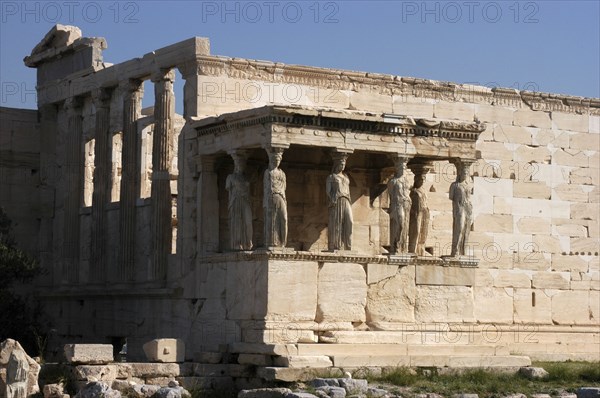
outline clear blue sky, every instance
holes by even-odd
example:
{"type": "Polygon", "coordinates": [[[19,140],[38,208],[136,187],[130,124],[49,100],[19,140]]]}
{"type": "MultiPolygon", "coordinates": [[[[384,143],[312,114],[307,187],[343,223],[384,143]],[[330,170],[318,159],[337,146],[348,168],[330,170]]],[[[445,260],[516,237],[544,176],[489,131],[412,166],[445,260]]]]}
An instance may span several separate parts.
{"type": "Polygon", "coordinates": [[[86,36],[104,36],[109,44],[104,56],[105,62],[118,63],[193,36],[210,37],[212,54],[381,73],[491,86],[498,86],[600,98],[600,1],[284,1],[121,1],[61,1],[44,2],[0,1],[0,80],[2,87],[0,106],[35,108],[35,70],[25,67],[22,60],[55,23],[78,25],[86,36]]]}

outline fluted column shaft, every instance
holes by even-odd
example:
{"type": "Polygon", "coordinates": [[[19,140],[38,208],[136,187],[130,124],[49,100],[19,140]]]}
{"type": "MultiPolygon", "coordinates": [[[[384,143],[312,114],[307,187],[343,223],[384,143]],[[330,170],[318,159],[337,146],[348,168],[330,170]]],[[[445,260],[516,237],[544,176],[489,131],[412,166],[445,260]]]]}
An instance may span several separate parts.
{"type": "Polygon", "coordinates": [[[141,111],[142,81],[138,80],[130,80],[122,84],[123,96],[123,136],[122,159],[122,175],[120,191],[120,242],[119,257],[120,269],[119,276],[122,281],[130,281],[134,280],[135,260],[136,203],[139,192],[139,173],[138,169],[139,161],[139,142],[137,132],[137,120],[141,111]]]}
{"type": "Polygon", "coordinates": [[[172,210],[169,167],[171,159],[171,148],[173,135],[174,101],[173,83],[175,74],[172,70],[158,72],[151,78],[154,83],[155,94],[153,144],[152,163],[152,178],[151,193],[152,215],[153,265],[153,280],[164,280],[166,276],[167,265],[172,243],[172,210]]]}
{"type": "Polygon", "coordinates": [[[64,105],[68,120],[67,124],[66,151],[66,193],[64,211],[64,220],[63,265],[62,282],[72,284],[77,283],[79,277],[80,225],[79,213],[81,201],[82,171],[82,103],[81,98],[68,98],[64,105]]]}
{"type": "Polygon", "coordinates": [[[110,134],[109,130],[110,120],[110,92],[105,89],[98,89],[94,94],[94,102],[96,110],[95,119],[95,149],[92,206],[91,247],[90,270],[90,282],[95,283],[105,282],[106,278],[106,219],[105,212],[109,194],[110,168],[110,153],[109,149],[110,141],[110,134]]]}

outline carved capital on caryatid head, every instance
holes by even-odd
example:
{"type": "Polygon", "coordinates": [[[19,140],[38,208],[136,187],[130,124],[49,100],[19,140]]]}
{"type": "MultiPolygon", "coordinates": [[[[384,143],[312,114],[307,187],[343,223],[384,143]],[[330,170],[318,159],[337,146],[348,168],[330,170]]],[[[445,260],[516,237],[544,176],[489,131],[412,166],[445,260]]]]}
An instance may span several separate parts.
{"type": "Polygon", "coordinates": [[[334,173],[338,173],[342,172],[345,168],[347,159],[349,155],[353,153],[353,149],[338,148],[334,148],[330,153],[333,161],[332,172],[334,173]]]}
{"type": "Polygon", "coordinates": [[[175,79],[175,73],[174,69],[160,69],[151,74],[151,81],[154,83],[164,82],[168,82],[173,83],[175,79]]]}
{"type": "Polygon", "coordinates": [[[412,171],[415,176],[421,175],[424,176],[432,170],[433,170],[433,161],[428,159],[420,158],[412,158],[406,166],[412,171]]]}
{"type": "Polygon", "coordinates": [[[248,150],[242,149],[234,149],[228,151],[228,155],[229,154],[233,160],[234,164],[234,172],[243,173],[245,170],[246,164],[248,157],[248,150]]]}
{"type": "Polygon", "coordinates": [[[97,110],[100,108],[107,108],[110,106],[110,102],[112,94],[113,88],[97,88],[92,91],[92,98],[94,105],[97,110]]]}
{"type": "Polygon", "coordinates": [[[399,177],[403,176],[406,169],[407,164],[411,158],[411,157],[404,154],[393,154],[389,155],[392,160],[394,164],[395,176],[399,177]]]}
{"type": "Polygon", "coordinates": [[[470,166],[477,161],[475,159],[463,158],[454,158],[449,161],[455,165],[457,174],[457,181],[461,182],[467,180],[470,174],[470,166]]]}

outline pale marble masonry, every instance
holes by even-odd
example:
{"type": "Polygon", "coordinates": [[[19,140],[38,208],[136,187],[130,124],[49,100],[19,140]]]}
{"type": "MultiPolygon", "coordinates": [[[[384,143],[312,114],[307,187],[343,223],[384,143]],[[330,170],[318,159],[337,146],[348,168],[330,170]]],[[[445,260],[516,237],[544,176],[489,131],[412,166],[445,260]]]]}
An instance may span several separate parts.
{"type": "MultiPolygon", "coordinates": [[[[37,288],[65,341],[127,342],[129,359],[143,359],[142,343],[159,337],[184,339],[187,357],[225,358],[242,344],[251,344],[242,361],[269,363],[263,351],[268,344],[343,343],[433,343],[454,328],[473,328],[451,343],[462,346],[476,342],[511,348],[497,357],[518,353],[540,359],[591,358],[573,344],[586,343],[590,352],[599,352],[600,296],[599,238],[600,100],[467,85],[396,76],[294,65],[210,55],[209,39],[193,38],[115,65],[102,62],[105,39],[78,37],[77,29],[56,26],[26,60],[27,65],[38,68],[39,124],[15,111],[2,111],[1,142],[10,142],[10,157],[0,165],[11,187],[0,198],[20,224],[19,235],[35,234],[40,245],[30,248],[49,272],[37,288]],[[391,156],[401,154],[432,164],[424,183],[430,214],[425,257],[387,257],[390,227],[386,184],[393,171],[391,156]],[[327,252],[327,179],[332,167],[331,151],[346,151],[353,218],[353,246],[350,252],[327,252]],[[264,225],[262,177],[269,161],[265,148],[283,147],[281,169],[287,176],[288,248],[262,249],[264,225]],[[245,150],[255,248],[250,251],[228,253],[229,219],[226,179],[233,171],[233,150],[245,150]],[[449,260],[453,220],[449,189],[456,176],[455,160],[469,159],[474,220],[465,258],[449,260]],[[12,174],[24,168],[20,161],[34,163],[41,176],[20,180],[12,174]],[[170,91],[177,69],[185,81],[183,93],[170,91]],[[184,115],[175,115],[171,107],[183,94],[184,115]],[[152,109],[140,109],[143,96],[158,101],[152,109]],[[72,137],[81,140],[79,154],[72,137]]],[[[368,364],[359,351],[349,358],[321,352],[279,355],[278,365],[368,364]]],[[[464,365],[459,348],[454,357],[437,358],[444,364],[464,365]]],[[[412,186],[413,172],[406,170],[407,183],[412,186]]]]}

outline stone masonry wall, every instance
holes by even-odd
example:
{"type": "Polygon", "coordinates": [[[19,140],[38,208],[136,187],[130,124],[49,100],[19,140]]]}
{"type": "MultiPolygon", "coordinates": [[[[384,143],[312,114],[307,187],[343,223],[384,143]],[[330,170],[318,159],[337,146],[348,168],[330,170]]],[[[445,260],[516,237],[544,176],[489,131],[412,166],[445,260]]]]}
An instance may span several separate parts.
{"type": "MultiPolygon", "coordinates": [[[[272,104],[299,105],[435,118],[485,122],[488,126],[477,143],[479,161],[472,167],[475,221],[470,239],[472,254],[481,259],[473,286],[460,288],[453,286],[417,286],[413,296],[423,298],[445,297],[440,306],[452,301],[473,303],[460,308],[462,315],[452,320],[502,324],[574,325],[599,325],[600,318],[599,224],[600,115],[596,100],[535,94],[506,89],[495,89],[347,71],[331,70],[211,56],[198,68],[202,72],[198,82],[198,115],[209,116],[272,104]]],[[[448,187],[454,179],[454,166],[440,161],[426,179],[432,217],[427,245],[438,255],[448,254],[451,235],[451,203],[448,199],[448,187]]],[[[434,306],[427,320],[444,314],[434,306]]],[[[289,199],[299,192],[288,192],[289,199]]]]}
{"type": "Polygon", "coordinates": [[[0,206],[4,207],[8,217],[12,220],[13,234],[19,247],[37,257],[39,248],[38,243],[39,220],[42,209],[39,202],[40,166],[39,162],[40,150],[39,129],[37,111],[0,107],[0,206]]]}

